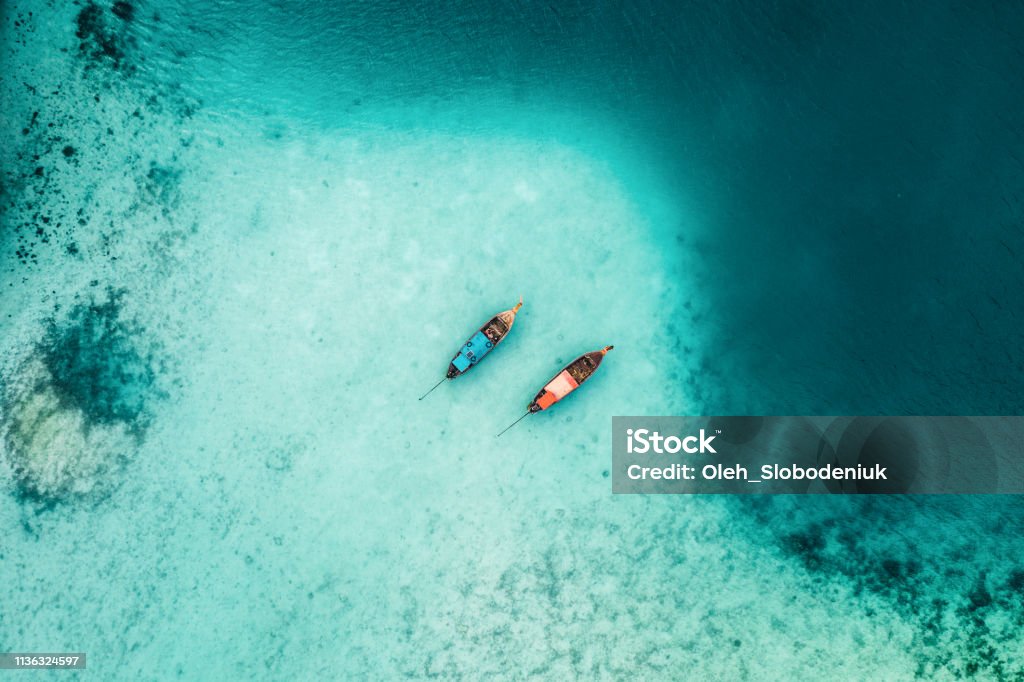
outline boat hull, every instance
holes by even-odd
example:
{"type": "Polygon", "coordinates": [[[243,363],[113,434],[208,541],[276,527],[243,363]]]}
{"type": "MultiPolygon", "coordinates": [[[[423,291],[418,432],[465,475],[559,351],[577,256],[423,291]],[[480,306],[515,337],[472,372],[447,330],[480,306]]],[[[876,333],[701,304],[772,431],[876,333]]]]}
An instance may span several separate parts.
{"type": "Polygon", "coordinates": [[[511,311],[506,311],[495,316],[484,325],[472,336],[466,341],[452,360],[448,368],[447,378],[451,379],[461,375],[478,363],[500,343],[508,334],[511,329],[515,314],[511,311]]]}
{"type": "Polygon", "coordinates": [[[547,409],[574,391],[593,374],[601,363],[605,354],[613,347],[609,346],[602,350],[584,354],[573,361],[551,379],[536,396],[528,408],[530,412],[538,412],[547,409]]]}

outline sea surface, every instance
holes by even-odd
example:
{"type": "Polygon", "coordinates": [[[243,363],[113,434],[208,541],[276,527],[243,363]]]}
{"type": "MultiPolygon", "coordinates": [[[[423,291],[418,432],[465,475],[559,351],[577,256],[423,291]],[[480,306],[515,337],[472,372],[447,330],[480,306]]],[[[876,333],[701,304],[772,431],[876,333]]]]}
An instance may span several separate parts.
{"type": "Polygon", "coordinates": [[[1024,6],[994,2],[545,2],[95,1],[4,0],[0,7],[0,651],[86,651],[88,679],[669,679],[1024,679],[1024,499],[1015,496],[721,498],[611,495],[610,416],[638,414],[1022,414],[1024,402],[1024,6]],[[509,337],[478,367],[419,401],[472,331],[522,296],[525,304],[509,337]],[[612,344],[616,347],[582,390],[496,439],[552,374],[578,355],[612,344]]]}

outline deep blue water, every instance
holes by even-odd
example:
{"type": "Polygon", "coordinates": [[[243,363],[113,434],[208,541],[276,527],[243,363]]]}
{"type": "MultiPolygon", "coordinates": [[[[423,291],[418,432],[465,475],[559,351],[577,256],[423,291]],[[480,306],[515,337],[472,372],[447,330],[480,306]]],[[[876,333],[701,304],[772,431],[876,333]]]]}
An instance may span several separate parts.
{"type": "Polygon", "coordinates": [[[841,679],[1015,679],[1022,674],[1024,504],[1016,497],[817,499],[614,498],[610,493],[608,423],[613,414],[1020,414],[1024,376],[1024,193],[1024,10],[1008,4],[646,3],[395,3],[89,2],[65,6],[18,0],[4,4],[0,112],[3,123],[0,254],[0,464],[2,468],[0,650],[85,650],[96,679],[460,678],[841,679]],[[473,372],[418,403],[468,332],[523,294],[526,304],[509,339],[473,372]],[[615,343],[616,349],[584,391],[494,441],[544,381],[577,354],[615,343]]]}

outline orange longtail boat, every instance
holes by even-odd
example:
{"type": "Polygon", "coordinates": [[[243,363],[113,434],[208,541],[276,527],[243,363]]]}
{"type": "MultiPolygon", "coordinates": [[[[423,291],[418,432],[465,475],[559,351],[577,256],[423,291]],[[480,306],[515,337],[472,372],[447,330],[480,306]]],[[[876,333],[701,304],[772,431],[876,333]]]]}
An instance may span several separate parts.
{"type": "Polygon", "coordinates": [[[499,437],[514,426],[531,413],[539,412],[547,409],[575,390],[585,381],[593,375],[608,352],[613,350],[614,346],[608,346],[600,350],[588,353],[577,358],[556,375],[538,392],[533,401],[528,407],[528,411],[498,435],[499,437]]]}

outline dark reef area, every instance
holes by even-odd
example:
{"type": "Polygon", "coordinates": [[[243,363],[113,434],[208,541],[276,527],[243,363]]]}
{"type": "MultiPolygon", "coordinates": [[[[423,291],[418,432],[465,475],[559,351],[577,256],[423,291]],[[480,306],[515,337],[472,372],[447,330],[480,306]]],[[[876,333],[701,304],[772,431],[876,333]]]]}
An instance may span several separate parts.
{"type": "Polygon", "coordinates": [[[49,321],[46,335],[39,347],[40,354],[53,379],[53,386],[67,407],[79,409],[87,418],[87,425],[121,423],[130,426],[133,431],[141,432],[147,424],[146,404],[154,390],[157,358],[153,350],[142,352],[138,345],[145,332],[134,321],[123,318],[122,302],[126,294],[125,290],[108,290],[105,299],[78,304],[63,322],[49,321]]]}

